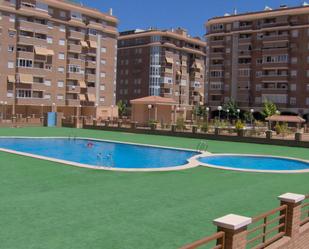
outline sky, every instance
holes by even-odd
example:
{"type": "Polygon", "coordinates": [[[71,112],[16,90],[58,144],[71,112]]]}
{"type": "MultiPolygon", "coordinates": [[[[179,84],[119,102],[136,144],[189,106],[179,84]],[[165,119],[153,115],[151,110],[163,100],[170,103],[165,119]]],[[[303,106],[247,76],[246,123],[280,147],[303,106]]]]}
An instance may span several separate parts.
{"type": "Polygon", "coordinates": [[[147,29],[151,27],[163,29],[182,27],[188,30],[191,36],[203,36],[205,32],[204,23],[210,18],[216,16],[221,16],[227,13],[233,13],[236,8],[238,13],[240,13],[263,10],[266,5],[274,9],[283,4],[290,6],[299,6],[304,2],[300,0],[185,0],[158,0],[154,1],[146,0],[79,0],[85,5],[91,7],[96,8],[106,13],[110,7],[113,9],[113,14],[118,17],[120,21],[119,26],[119,31],[135,29],[147,29]]]}

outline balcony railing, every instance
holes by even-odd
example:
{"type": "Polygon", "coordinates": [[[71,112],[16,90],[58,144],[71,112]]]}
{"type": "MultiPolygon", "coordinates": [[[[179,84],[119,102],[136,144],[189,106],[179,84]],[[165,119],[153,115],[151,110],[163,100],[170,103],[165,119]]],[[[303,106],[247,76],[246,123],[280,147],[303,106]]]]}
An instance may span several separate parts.
{"type": "Polygon", "coordinates": [[[304,202],[301,206],[301,226],[305,225],[305,224],[309,223],[309,194],[305,196],[307,197],[306,198],[304,202]]]}

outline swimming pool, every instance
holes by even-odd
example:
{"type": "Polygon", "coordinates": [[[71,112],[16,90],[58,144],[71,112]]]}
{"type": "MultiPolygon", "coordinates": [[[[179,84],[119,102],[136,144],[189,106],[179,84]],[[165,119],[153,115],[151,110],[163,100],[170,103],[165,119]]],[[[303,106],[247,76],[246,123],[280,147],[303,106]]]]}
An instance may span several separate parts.
{"type": "Polygon", "coordinates": [[[180,167],[193,167],[192,162],[190,165],[190,159],[200,154],[189,150],[140,145],[100,140],[77,138],[4,138],[0,138],[0,147],[3,151],[50,160],[82,167],[109,169],[126,169],[130,170],[139,169],[170,169],[180,167]]]}
{"type": "Polygon", "coordinates": [[[236,155],[227,154],[223,155],[214,155],[203,157],[199,157],[198,160],[202,165],[226,169],[242,170],[260,172],[258,171],[267,172],[296,172],[305,171],[309,172],[309,162],[301,160],[280,157],[266,156],[244,155],[236,155]]]}

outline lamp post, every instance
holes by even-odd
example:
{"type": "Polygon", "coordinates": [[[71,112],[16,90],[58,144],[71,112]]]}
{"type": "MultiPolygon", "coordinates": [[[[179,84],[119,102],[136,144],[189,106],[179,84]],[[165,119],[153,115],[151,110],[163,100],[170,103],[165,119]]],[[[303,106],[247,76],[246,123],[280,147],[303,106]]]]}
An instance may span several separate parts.
{"type": "Polygon", "coordinates": [[[56,103],[52,103],[52,112],[55,112],[56,103]]]}
{"type": "Polygon", "coordinates": [[[6,120],[7,104],[9,103],[6,101],[4,103],[4,120],[6,120]]]}
{"type": "Polygon", "coordinates": [[[113,120],[114,116],[113,118],[114,115],[114,111],[113,113],[114,107],[114,105],[111,105],[111,120],[113,125],[113,120]]]}
{"type": "Polygon", "coordinates": [[[239,121],[240,113],[240,109],[237,109],[237,118],[239,121]]]}
{"type": "Polygon", "coordinates": [[[251,121],[251,127],[253,127],[253,117],[254,109],[250,109],[250,113],[251,113],[250,117],[251,121]]]}
{"type": "Polygon", "coordinates": [[[151,113],[152,105],[150,104],[146,107],[148,107],[148,121],[150,121],[151,117],[151,113]]]}
{"type": "Polygon", "coordinates": [[[227,114],[227,121],[229,121],[229,116],[230,110],[228,109],[226,110],[227,114]]]}
{"type": "Polygon", "coordinates": [[[219,112],[219,121],[221,121],[221,116],[222,106],[218,106],[218,108],[217,108],[219,112]]]}
{"type": "Polygon", "coordinates": [[[208,128],[209,118],[209,114],[210,108],[208,107],[206,107],[206,123],[208,128]]]}
{"type": "Polygon", "coordinates": [[[278,110],[276,110],[276,115],[280,115],[280,111],[278,110]]]}
{"type": "Polygon", "coordinates": [[[43,118],[43,114],[44,104],[41,104],[41,118],[43,118]]]}
{"type": "Polygon", "coordinates": [[[4,108],[4,102],[2,101],[0,101],[1,109],[1,119],[2,121],[4,114],[3,116],[4,108]]]}

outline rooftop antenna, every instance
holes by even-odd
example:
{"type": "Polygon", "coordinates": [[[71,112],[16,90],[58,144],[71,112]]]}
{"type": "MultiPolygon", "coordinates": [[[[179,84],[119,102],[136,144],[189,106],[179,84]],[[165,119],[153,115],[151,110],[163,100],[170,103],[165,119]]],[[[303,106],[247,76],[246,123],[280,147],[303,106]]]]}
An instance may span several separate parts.
{"type": "Polygon", "coordinates": [[[237,15],[237,8],[234,8],[234,15],[237,15]]]}

